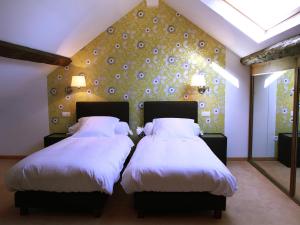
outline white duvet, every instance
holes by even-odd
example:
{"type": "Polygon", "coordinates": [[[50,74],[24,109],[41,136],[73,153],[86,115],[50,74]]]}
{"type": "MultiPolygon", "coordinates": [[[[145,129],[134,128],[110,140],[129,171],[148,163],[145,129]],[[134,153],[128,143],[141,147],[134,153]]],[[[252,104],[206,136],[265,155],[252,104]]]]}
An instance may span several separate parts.
{"type": "Polygon", "coordinates": [[[203,140],[198,137],[191,139],[185,139],[173,138],[165,139],[154,136],[145,136],[139,143],[133,156],[123,174],[121,184],[125,191],[129,193],[145,191],[168,192],[202,192],[207,191],[216,195],[232,196],[237,189],[237,183],[235,178],[228,169],[214,154],[203,140]]]}
{"type": "Polygon", "coordinates": [[[114,183],[118,181],[124,163],[131,150],[133,143],[129,137],[124,135],[116,135],[113,137],[92,137],[76,138],[70,137],[61,141],[42,150],[34,153],[20,161],[9,170],[5,179],[7,187],[12,191],[36,190],[37,191],[72,192],[87,192],[100,191],[112,195],[114,183]]]}

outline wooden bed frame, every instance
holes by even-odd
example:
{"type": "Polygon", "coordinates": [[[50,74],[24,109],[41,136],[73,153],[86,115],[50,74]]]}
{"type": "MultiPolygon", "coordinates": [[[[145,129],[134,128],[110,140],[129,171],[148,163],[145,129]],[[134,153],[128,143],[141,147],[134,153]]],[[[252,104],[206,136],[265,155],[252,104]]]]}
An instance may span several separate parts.
{"type": "MultiPolygon", "coordinates": [[[[145,213],[151,212],[180,211],[186,211],[213,210],[215,218],[222,218],[222,210],[226,210],[226,197],[214,195],[207,192],[134,192],[134,206],[138,213],[138,217],[144,217],[145,213]]],[[[144,102],[144,124],[151,121],[156,118],[172,117],[181,118],[187,118],[194,119],[195,122],[198,122],[198,103],[193,101],[188,102],[178,101],[163,101],[157,102],[144,102]]]]}
{"type": "MultiPolygon", "coordinates": [[[[103,207],[109,195],[101,192],[73,192],[69,193],[61,192],[35,191],[16,191],[15,194],[15,207],[20,209],[20,214],[24,215],[28,214],[30,208],[56,209],[65,210],[71,210],[90,211],[94,212],[95,216],[100,217],[102,212],[103,207]]],[[[77,120],[82,117],[91,116],[113,116],[117,117],[122,121],[129,123],[129,102],[76,102],[76,118],[77,120]]]]}

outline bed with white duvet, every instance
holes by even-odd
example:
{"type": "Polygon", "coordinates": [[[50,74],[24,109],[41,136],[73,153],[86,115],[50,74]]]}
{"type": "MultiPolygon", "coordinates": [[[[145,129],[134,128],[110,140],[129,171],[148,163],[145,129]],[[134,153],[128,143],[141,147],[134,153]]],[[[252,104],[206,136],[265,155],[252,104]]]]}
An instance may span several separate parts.
{"type": "Polygon", "coordinates": [[[209,192],[215,195],[231,196],[237,191],[237,183],[235,178],[228,169],[214,154],[203,140],[199,137],[187,138],[189,137],[161,137],[157,135],[150,135],[144,137],[139,143],[129,164],[123,174],[121,185],[127,193],[140,192],[146,191],[149,192],[209,192]]]}
{"type": "Polygon", "coordinates": [[[109,137],[104,136],[94,137],[70,137],[63,140],[40,151],[34,153],[20,161],[9,170],[6,176],[6,183],[8,188],[12,191],[38,191],[61,192],[88,192],[99,191],[111,195],[113,192],[113,186],[118,180],[125,161],[130,152],[133,143],[129,137],[125,135],[116,135],[109,137]]]}

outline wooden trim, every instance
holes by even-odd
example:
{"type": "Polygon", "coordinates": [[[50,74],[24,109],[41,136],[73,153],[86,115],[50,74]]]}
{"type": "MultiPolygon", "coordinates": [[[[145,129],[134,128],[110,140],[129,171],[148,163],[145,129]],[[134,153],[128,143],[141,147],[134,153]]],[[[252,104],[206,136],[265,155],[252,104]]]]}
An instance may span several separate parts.
{"type": "Polygon", "coordinates": [[[285,70],[294,69],[296,66],[297,68],[297,60],[300,58],[294,57],[286,57],[284,58],[275,60],[262,63],[259,64],[255,64],[251,66],[252,68],[252,76],[262,75],[285,70]]]}
{"type": "Polygon", "coordinates": [[[227,160],[230,161],[247,161],[247,157],[228,157],[227,160]]]}
{"type": "Polygon", "coordinates": [[[38,50],[15,44],[6,42],[0,40],[0,56],[13,59],[24,60],[38,63],[42,63],[61,66],[65,66],[69,65],[72,61],[70,58],[43,51],[38,50]]]}
{"type": "Polygon", "coordinates": [[[300,55],[300,34],[298,35],[290,38],[277,43],[273,45],[254,53],[242,58],[241,58],[240,62],[244,65],[249,65],[247,66],[254,64],[261,63],[273,60],[291,56],[295,56],[300,55]]]}
{"type": "MultiPolygon", "coordinates": [[[[250,88],[249,105],[249,120],[248,137],[249,135],[248,142],[248,160],[251,160],[252,158],[252,149],[253,131],[253,110],[254,104],[253,106],[254,98],[254,77],[252,76],[250,76],[250,88]]],[[[252,66],[250,69],[250,74],[252,74],[252,66]]]]}
{"type": "Polygon", "coordinates": [[[297,157],[298,137],[298,125],[299,115],[298,117],[299,109],[299,76],[300,68],[296,68],[295,70],[294,79],[294,88],[293,109],[293,122],[292,135],[293,133],[292,140],[291,159],[290,181],[290,196],[294,196],[295,195],[296,183],[297,157]]]}
{"type": "Polygon", "coordinates": [[[255,161],[276,161],[278,160],[274,157],[253,157],[252,160],[255,161]]]}
{"type": "Polygon", "coordinates": [[[25,155],[0,155],[0,159],[18,159],[18,160],[22,159],[26,157],[25,155]]]}

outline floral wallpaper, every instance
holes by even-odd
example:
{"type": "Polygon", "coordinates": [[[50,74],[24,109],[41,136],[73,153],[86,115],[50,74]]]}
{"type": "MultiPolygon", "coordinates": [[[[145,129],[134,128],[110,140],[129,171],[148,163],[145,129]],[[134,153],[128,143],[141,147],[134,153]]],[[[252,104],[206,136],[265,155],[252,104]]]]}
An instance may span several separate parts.
{"type": "Polygon", "coordinates": [[[225,47],[164,3],[160,2],[159,8],[147,8],[144,1],[130,12],[102,33],[72,57],[72,64],[63,68],[59,68],[48,75],[49,126],[51,132],[65,132],[69,126],[75,123],[75,101],[130,101],[130,125],[132,129],[143,124],[143,101],[167,100],[198,101],[199,111],[199,123],[204,132],[223,132],[224,124],[225,81],[209,65],[214,62],[223,68],[225,63],[225,47]],[[193,74],[204,74],[209,89],[203,95],[199,94],[196,89],[190,86],[191,79],[193,74]],[[73,93],[68,96],[65,92],[65,88],[70,85],[72,75],[84,74],[86,78],[87,87],[78,89],[73,87],[73,93]],[[201,116],[201,111],[210,111],[210,117],[201,116]],[[62,117],[62,112],[71,112],[71,117],[62,117]]]}
{"type": "Polygon", "coordinates": [[[293,114],[292,115],[293,109],[294,85],[294,70],[292,69],[290,70],[286,70],[283,76],[280,77],[277,82],[277,92],[276,97],[277,95],[276,104],[277,104],[276,109],[276,133],[290,133],[292,132],[293,114]]]}

